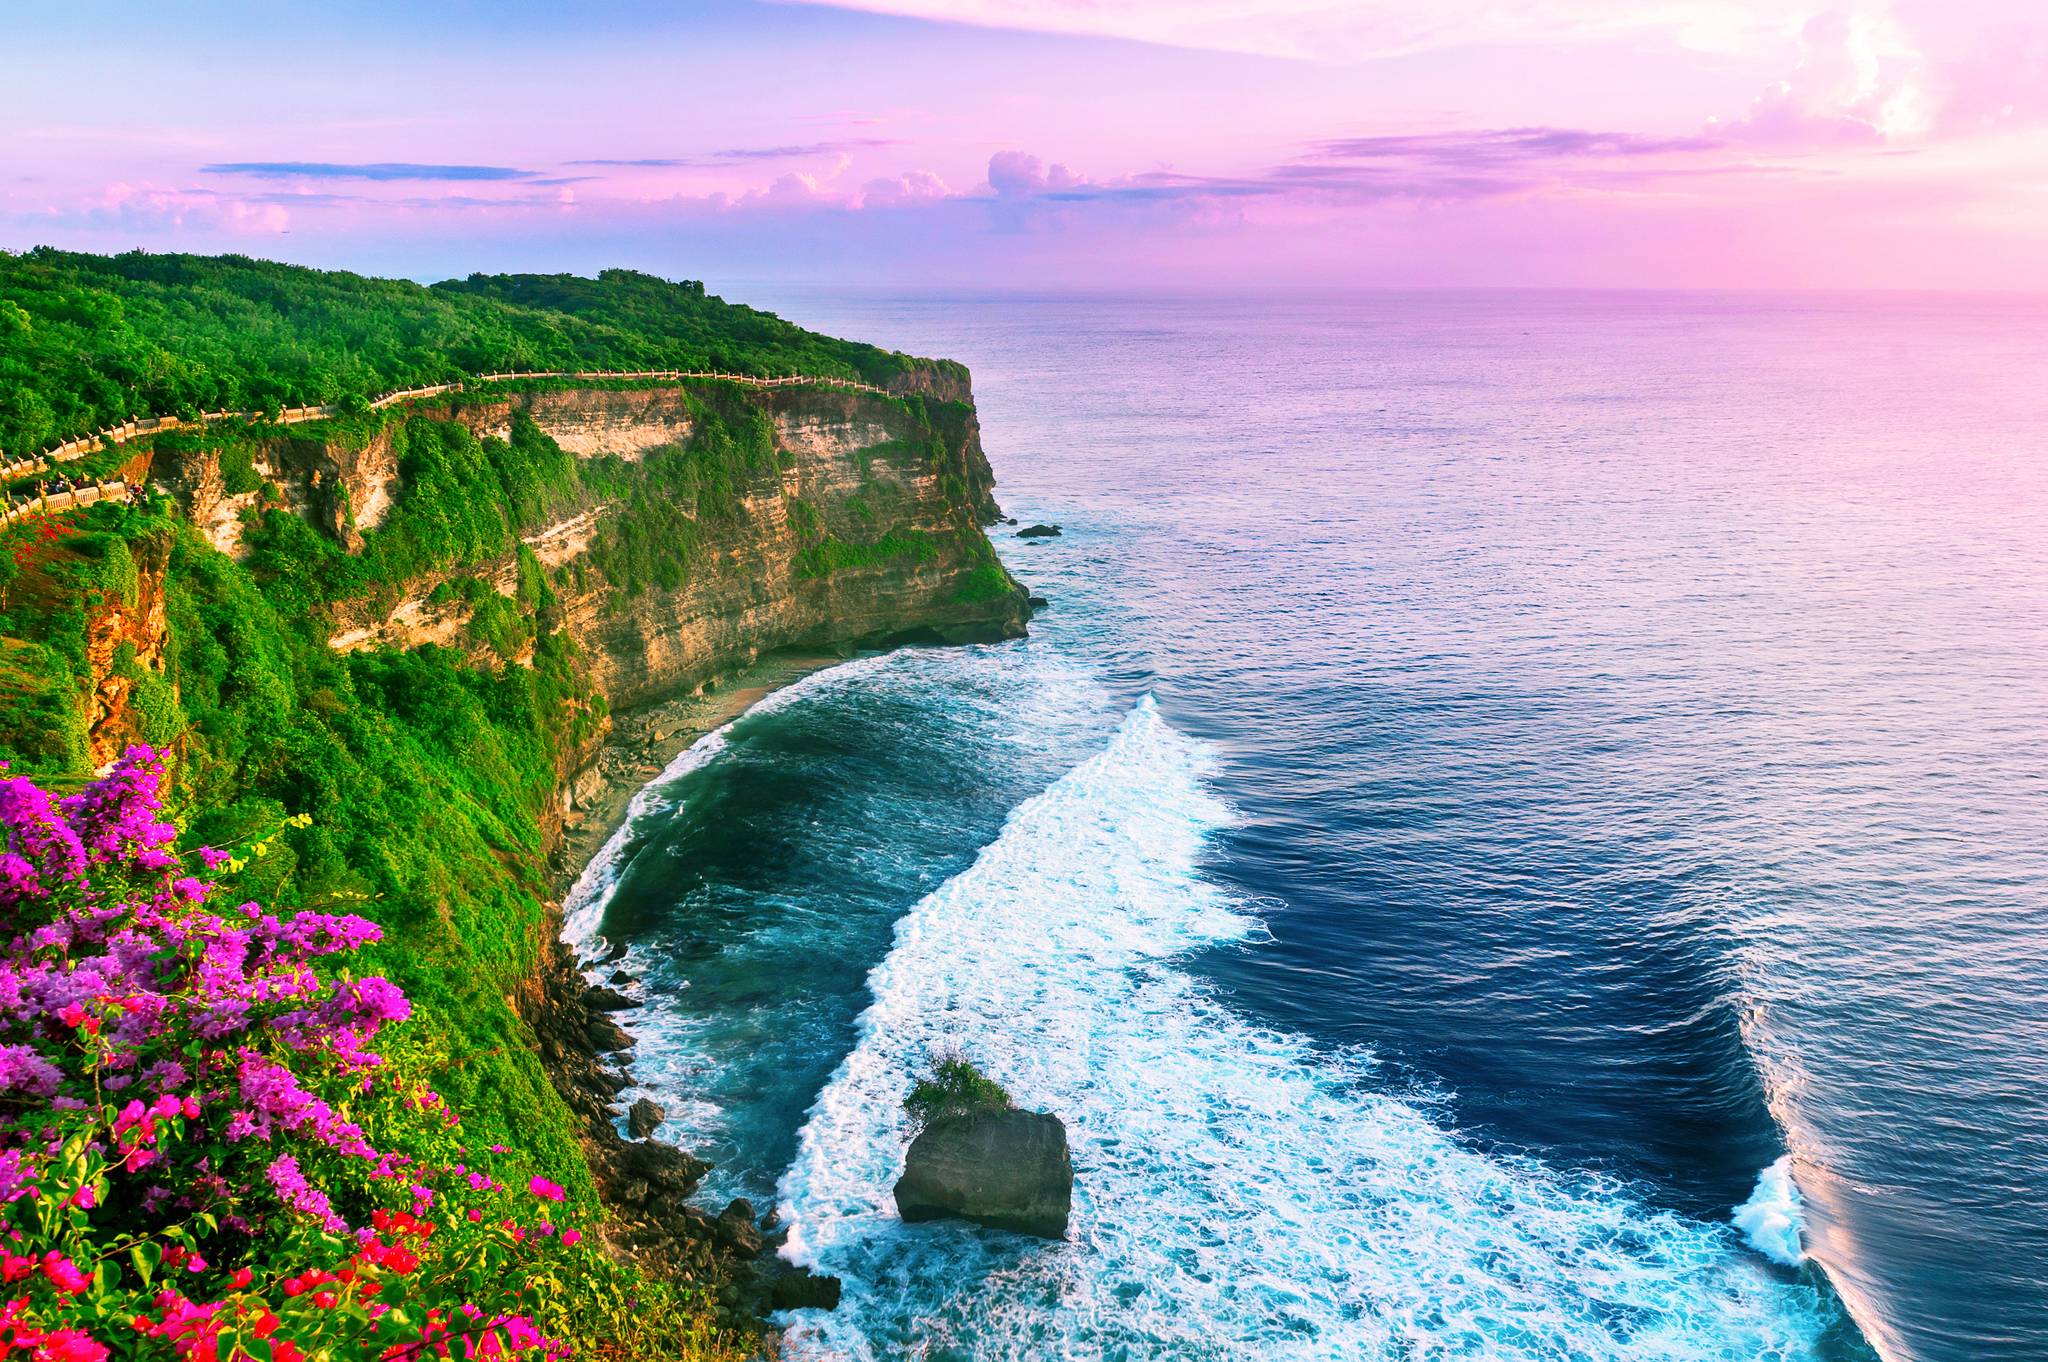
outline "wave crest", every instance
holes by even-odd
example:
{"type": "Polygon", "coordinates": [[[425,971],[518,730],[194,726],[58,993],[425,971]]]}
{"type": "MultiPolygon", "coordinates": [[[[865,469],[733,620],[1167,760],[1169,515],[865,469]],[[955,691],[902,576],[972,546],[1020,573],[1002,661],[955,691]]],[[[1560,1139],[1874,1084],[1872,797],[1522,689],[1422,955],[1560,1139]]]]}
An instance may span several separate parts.
{"type": "Polygon", "coordinates": [[[1733,1212],[1732,1221],[1756,1250],[1780,1265],[1797,1266],[1805,1259],[1802,1244],[1802,1199],[1791,1175],[1791,1157],[1786,1154],[1760,1172],[1752,1197],[1733,1212]]]}
{"type": "Polygon", "coordinates": [[[841,1309],[798,1316],[787,1341],[793,1357],[1183,1356],[1787,1359],[1808,1357],[1831,1314],[1808,1286],[1780,1282],[1741,1249],[1732,1231],[1649,1210],[1612,1188],[1472,1151],[1412,1104],[1374,1090],[1366,1063],[1317,1051],[1304,1039],[1246,1025],[1180,964],[1191,949],[1245,939],[1257,922],[1200,873],[1209,839],[1232,815],[1207,786],[1207,751],[1171,727],[1148,697],[1129,713],[1107,748],[1019,807],[973,865],[919,902],[898,924],[893,951],[874,972],[858,1042],[817,1098],[779,1190],[789,1255],[846,1280],[841,1309]],[[1078,1174],[1070,1242],[1050,1246],[947,1224],[902,1225],[888,1195],[909,1137],[901,1103],[916,1070],[938,1049],[963,1048],[1026,1105],[1054,1110],[1067,1122],[1078,1174]]]}

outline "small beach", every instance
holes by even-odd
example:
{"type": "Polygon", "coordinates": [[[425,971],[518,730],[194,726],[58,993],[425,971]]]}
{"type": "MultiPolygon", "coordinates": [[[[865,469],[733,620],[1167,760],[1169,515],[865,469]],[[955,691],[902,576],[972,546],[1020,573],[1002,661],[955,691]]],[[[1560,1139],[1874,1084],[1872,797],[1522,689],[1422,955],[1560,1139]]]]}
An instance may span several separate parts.
{"type": "Polygon", "coordinates": [[[739,671],[712,680],[698,689],[617,716],[594,761],[568,783],[575,805],[565,816],[561,841],[549,859],[550,887],[557,902],[564,898],[591,860],[625,821],[633,796],[658,777],[673,759],[701,738],[736,719],[766,697],[803,678],[847,659],[830,653],[796,652],[766,655],[739,671]]]}

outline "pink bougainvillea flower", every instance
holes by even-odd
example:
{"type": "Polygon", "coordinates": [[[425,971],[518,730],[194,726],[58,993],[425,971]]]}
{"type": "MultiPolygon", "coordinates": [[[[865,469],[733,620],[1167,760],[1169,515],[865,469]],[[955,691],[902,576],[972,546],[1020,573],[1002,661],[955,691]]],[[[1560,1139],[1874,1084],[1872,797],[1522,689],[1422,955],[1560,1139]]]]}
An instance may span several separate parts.
{"type": "Polygon", "coordinates": [[[34,1351],[35,1362],[105,1362],[110,1350],[82,1330],[66,1328],[44,1334],[34,1351]]]}
{"type": "Polygon", "coordinates": [[[90,1281],[67,1256],[53,1250],[46,1254],[42,1266],[43,1274],[58,1292],[68,1295],[76,1295],[88,1289],[90,1281]]]}

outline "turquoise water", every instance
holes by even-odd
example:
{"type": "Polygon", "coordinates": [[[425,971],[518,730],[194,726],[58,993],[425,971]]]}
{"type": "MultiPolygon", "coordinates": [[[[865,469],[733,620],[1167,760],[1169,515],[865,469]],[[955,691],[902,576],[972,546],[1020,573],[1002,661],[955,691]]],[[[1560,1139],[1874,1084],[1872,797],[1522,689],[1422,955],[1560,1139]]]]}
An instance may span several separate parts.
{"type": "Polygon", "coordinates": [[[1054,602],[1024,643],[866,658],[801,682],[677,763],[575,904],[579,928],[626,942],[646,980],[639,1076],[671,1109],[669,1133],[721,1160],[707,1194],[779,1203],[796,1254],[847,1279],[842,1310],[794,1320],[797,1356],[1788,1358],[1868,1356],[1830,1281],[1886,1356],[2034,1358],[2048,1349],[2048,1093],[2041,1055],[2048,877],[2040,839],[2048,727],[2043,316],[2021,305],[1940,301],[1445,294],[1309,304],[808,296],[783,303],[795,319],[970,363],[1006,507],[1066,527],[1051,544],[998,539],[1019,575],[1054,602]],[[904,1142],[899,1096],[931,1052],[957,1047],[1071,1126],[1079,1175],[1075,1232],[1065,1246],[894,1220],[887,1198],[904,1142]]]}

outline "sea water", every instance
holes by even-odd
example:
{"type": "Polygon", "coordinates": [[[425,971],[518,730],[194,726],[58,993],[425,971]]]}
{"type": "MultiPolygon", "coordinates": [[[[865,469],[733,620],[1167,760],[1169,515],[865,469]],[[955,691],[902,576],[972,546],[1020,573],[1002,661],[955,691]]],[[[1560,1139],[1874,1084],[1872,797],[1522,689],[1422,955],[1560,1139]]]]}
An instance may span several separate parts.
{"type": "Polygon", "coordinates": [[[2048,318],[2037,304],[1962,299],[1442,294],[1313,301],[809,295],[783,302],[796,320],[969,362],[1006,508],[1064,527],[1054,541],[997,540],[1019,577],[1053,600],[1026,642],[900,651],[815,674],[685,754],[648,792],[571,900],[572,931],[626,943],[640,994],[638,1080],[670,1113],[664,1132],[720,1161],[703,1195],[777,1206],[790,1254],[846,1281],[842,1308],[790,1317],[796,1357],[1803,1358],[2029,1358],[2048,1354],[2048,1021],[2040,997],[2048,971],[2048,530],[2048,318]],[[957,1051],[1069,1126],[1078,1181],[1067,1243],[896,1220],[888,1195],[909,1136],[900,1102],[921,1065],[957,1051]]]}

